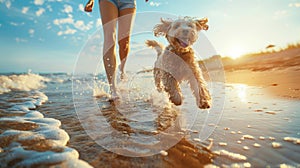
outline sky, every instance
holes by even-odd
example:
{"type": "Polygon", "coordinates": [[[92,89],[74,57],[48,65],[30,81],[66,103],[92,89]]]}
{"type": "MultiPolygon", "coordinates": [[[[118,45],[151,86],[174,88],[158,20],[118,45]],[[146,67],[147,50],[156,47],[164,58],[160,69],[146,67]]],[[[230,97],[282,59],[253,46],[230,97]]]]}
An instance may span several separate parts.
{"type": "MultiPolygon", "coordinates": [[[[83,11],[84,6],[87,0],[77,0],[75,1],[67,0],[0,0],[0,73],[15,72],[26,72],[29,68],[34,72],[72,72],[78,56],[84,46],[92,35],[100,29],[102,25],[97,0],[92,13],[87,13],[83,11]]],[[[150,0],[146,3],[144,0],[137,0],[137,13],[147,12],[166,13],[178,16],[207,17],[210,28],[205,34],[214,47],[217,53],[223,56],[229,56],[236,57],[241,54],[263,50],[267,45],[272,44],[283,47],[289,43],[300,42],[300,0],[150,0]]],[[[150,24],[158,22],[152,19],[150,24]]]]}

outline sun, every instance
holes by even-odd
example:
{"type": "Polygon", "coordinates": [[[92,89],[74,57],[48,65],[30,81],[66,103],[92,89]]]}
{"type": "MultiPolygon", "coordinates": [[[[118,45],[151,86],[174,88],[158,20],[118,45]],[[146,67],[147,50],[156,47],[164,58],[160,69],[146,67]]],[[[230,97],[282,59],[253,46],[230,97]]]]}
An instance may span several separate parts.
{"type": "Polygon", "coordinates": [[[245,49],[243,47],[239,46],[235,46],[231,48],[230,49],[228,53],[228,56],[234,59],[235,59],[243,55],[244,53],[245,55],[245,49]]]}

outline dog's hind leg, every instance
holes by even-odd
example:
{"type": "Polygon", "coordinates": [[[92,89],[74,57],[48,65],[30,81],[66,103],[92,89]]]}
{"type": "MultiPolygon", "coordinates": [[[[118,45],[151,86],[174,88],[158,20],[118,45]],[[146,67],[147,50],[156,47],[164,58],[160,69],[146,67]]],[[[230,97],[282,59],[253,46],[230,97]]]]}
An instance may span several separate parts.
{"type": "Polygon", "coordinates": [[[154,68],[153,75],[154,73],[154,80],[157,91],[161,92],[163,89],[163,87],[161,83],[161,73],[159,69],[158,68],[154,68]]]}
{"type": "Polygon", "coordinates": [[[182,104],[182,96],[179,84],[173,76],[169,75],[168,76],[168,77],[163,78],[163,80],[164,90],[169,94],[169,98],[171,102],[178,106],[182,104]]]}

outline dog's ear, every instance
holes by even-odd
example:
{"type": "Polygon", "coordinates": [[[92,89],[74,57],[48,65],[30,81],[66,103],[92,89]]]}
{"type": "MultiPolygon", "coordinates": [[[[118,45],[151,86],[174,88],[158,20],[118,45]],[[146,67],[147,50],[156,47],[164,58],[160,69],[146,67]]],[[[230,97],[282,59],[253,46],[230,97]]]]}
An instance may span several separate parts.
{"type": "Polygon", "coordinates": [[[154,35],[157,36],[166,36],[169,29],[171,25],[172,21],[170,20],[165,20],[161,18],[161,23],[156,25],[153,30],[154,31],[154,35]]]}
{"type": "Polygon", "coordinates": [[[208,19],[206,18],[201,19],[195,20],[197,28],[198,31],[203,30],[208,30],[209,26],[207,25],[208,19]]]}

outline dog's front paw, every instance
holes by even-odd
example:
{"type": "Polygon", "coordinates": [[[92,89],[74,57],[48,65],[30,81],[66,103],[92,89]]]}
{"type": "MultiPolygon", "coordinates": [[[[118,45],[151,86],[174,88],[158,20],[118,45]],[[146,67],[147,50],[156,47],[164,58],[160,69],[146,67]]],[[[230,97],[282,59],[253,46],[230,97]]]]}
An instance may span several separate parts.
{"type": "Polygon", "coordinates": [[[176,93],[171,95],[170,96],[169,98],[171,102],[177,106],[181,105],[182,103],[182,97],[180,93],[176,93]]]}
{"type": "Polygon", "coordinates": [[[200,100],[198,104],[198,107],[201,109],[207,109],[211,108],[211,100],[201,99],[200,100]]]}

